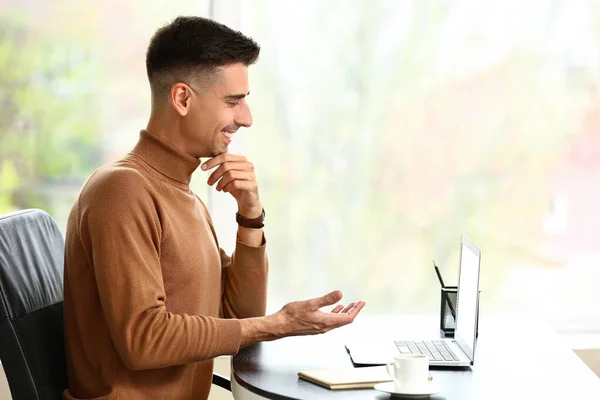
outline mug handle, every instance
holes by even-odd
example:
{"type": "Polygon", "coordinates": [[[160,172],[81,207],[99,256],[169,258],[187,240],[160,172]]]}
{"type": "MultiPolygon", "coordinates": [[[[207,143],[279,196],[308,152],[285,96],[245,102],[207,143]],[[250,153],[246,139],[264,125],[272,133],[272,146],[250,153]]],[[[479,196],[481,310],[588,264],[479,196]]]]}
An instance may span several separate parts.
{"type": "Polygon", "coordinates": [[[391,366],[395,363],[393,362],[393,361],[386,364],[386,368],[388,375],[394,379],[394,374],[390,372],[390,366],[391,366]]]}
{"type": "Polygon", "coordinates": [[[394,375],[394,373],[390,372],[390,366],[392,366],[394,365],[394,361],[393,361],[386,364],[386,370],[388,374],[392,379],[392,380],[394,383],[398,383],[394,375]]]}

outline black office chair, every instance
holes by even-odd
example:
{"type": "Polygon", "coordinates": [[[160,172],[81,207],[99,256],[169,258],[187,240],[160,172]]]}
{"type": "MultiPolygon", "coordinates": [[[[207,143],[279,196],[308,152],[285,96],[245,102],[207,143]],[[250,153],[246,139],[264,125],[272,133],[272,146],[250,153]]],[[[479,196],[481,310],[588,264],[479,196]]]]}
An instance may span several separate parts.
{"type": "Polygon", "coordinates": [[[12,396],[14,400],[31,400],[60,399],[62,391],[68,386],[64,344],[63,309],[63,278],[64,246],[63,238],[54,220],[46,213],[40,210],[25,210],[0,216],[0,359],[4,368],[12,396]]]}
{"type": "MultiPolygon", "coordinates": [[[[63,282],[64,240],[55,222],[50,215],[41,210],[29,209],[0,216],[0,357],[9,385],[13,400],[32,400],[61,399],[62,392],[68,386],[64,342],[63,307],[63,282]]],[[[231,384],[228,378],[215,373],[212,380],[214,384],[231,392],[231,384]]]]}

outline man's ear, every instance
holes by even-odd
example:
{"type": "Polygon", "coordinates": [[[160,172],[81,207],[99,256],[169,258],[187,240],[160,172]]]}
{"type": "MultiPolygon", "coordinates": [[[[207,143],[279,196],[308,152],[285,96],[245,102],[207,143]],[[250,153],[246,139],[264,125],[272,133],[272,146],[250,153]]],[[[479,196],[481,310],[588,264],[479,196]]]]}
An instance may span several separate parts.
{"type": "Polygon", "coordinates": [[[178,114],[182,116],[186,116],[189,110],[191,101],[191,96],[192,92],[189,86],[184,83],[175,83],[171,88],[170,93],[170,97],[171,103],[178,114]]]}

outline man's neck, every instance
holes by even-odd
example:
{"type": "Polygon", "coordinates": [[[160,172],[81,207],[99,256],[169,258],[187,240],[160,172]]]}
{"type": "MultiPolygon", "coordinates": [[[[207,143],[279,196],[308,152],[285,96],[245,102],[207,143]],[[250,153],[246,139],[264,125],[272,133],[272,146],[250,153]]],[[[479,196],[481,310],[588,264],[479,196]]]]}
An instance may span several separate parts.
{"type": "Polygon", "coordinates": [[[180,124],[178,120],[170,117],[166,111],[158,110],[153,108],[146,129],[149,132],[153,135],[170,144],[184,153],[189,153],[186,151],[187,147],[183,136],[180,132],[180,124]]]}

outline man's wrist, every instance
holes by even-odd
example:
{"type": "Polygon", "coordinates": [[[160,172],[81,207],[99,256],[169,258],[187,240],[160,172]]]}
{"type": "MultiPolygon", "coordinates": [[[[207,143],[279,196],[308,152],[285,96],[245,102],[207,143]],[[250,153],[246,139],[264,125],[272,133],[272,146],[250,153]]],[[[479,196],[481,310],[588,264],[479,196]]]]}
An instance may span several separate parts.
{"type": "Polygon", "coordinates": [[[240,319],[241,331],[242,338],[241,341],[241,346],[247,345],[259,342],[274,340],[285,336],[277,314],[273,314],[263,317],[250,318],[244,319],[240,319]]]}
{"type": "Polygon", "coordinates": [[[249,219],[253,219],[258,218],[262,215],[263,211],[264,211],[262,206],[258,205],[250,208],[243,207],[238,207],[238,213],[245,218],[249,219]]]}
{"type": "Polygon", "coordinates": [[[253,217],[249,217],[245,215],[239,211],[236,214],[236,222],[241,226],[246,228],[259,229],[264,227],[265,213],[264,209],[262,209],[260,215],[253,217]]]}

